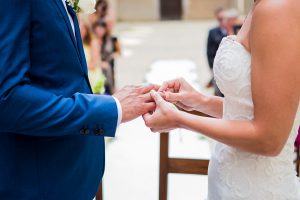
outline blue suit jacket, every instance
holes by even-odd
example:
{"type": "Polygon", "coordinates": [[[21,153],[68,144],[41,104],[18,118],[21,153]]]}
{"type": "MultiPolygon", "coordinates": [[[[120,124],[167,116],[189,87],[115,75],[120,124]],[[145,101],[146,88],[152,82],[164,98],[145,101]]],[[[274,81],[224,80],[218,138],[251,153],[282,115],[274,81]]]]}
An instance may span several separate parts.
{"type": "Polygon", "coordinates": [[[0,0],[0,155],[0,200],[34,200],[38,199],[49,200],[65,200],[69,199],[88,200],[93,198],[96,192],[104,171],[104,136],[114,136],[117,124],[118,113],[116,103],[112,97],[91,95],[87,74],[87,67],[80,37],[80,33],[76,16],[72,13],[76,31],[76,38],[74,37],[68,17],[63,4],[61,0],[0,0]]]}
{"type": "Polygon", "coordinates": [[[214,60],[218,49],[219,49],[219,46],[223,38],[227,36],[226,33],[224,33],[220,27],[218,27],[211,29],[209,32],[207,46],[207,56],[210,69],[213,69],[214,60]]]}

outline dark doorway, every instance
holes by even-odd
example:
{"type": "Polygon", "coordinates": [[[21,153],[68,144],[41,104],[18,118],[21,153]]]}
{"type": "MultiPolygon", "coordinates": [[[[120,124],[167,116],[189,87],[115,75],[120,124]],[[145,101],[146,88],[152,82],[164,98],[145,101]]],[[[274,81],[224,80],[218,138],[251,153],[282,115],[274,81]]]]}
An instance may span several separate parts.
{"type": "Polygon", "coordinates": [[[164,20],[178,20],[182,18],[182,0],[160,0],[160,9],[161,19],[164,20]]]}

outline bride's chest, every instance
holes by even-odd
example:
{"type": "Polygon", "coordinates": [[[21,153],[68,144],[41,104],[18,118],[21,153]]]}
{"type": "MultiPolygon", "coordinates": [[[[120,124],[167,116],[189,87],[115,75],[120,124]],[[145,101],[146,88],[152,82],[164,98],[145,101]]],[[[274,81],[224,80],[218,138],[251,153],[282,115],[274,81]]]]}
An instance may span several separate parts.
{"type": "Polygon", "coordinates": [[[233,38],[228,37],[223,39],[215,58],[214,65],[214,76],[218,86],[222,92],[226,96],[251,98],[251,55],[240,43],[236,42],[233,38]]]}

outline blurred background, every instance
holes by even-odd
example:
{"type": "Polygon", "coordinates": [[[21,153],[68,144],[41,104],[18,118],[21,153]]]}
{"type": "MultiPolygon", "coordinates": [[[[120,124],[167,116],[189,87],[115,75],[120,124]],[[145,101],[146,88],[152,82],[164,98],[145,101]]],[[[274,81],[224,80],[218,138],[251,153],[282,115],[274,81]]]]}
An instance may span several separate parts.
{"type": "MultiPolygon", "coordinates": [[[[80,27],[89,69],[89,77],[94,93],[99,94],[112,95],[117,89],[127,85],[149,83],[155,83],[160,84],[165,80],[182,77],[188,80],[195,88],[206,94],[222,96],[213,80],[213,62],[216,52],[223,37],[237,33],[241,26],[247,13],[251,8],[252,0],[98,0],[95,14],[88,16],[80,15],[80,27]]],[[[120,126],[115,138],[106,140],[106,169],[103,182],[103,200],[159,200],[159,187],[162,183],[160,179],[160,148],[164,147],[167,143],[160,143],[160,135],[152,133],[145,126],[143,120],[141,118],[120,126]]],[[[214,142],[198,133],[195,133],[180,129],[170,133],[169,144],[167,155],[171,158],[196,159],[209,160],[214,142]]],[[[197,200],[206,198],[208,184],[206,175],[181,174],[168,174],[167,192],[169,200],[197,200]]]]}

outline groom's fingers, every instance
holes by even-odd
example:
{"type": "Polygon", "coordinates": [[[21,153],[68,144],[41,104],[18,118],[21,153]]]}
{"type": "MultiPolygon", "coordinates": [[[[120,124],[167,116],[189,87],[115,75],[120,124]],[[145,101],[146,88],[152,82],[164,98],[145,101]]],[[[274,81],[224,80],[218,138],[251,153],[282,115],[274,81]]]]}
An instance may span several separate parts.
{"type": "Polygon", "coordinates": [[[149,84],[145,86],[141,89],[141,93],[144,94],[146,94],[150,92],[151,90],[155,90],[155,91],[159,90],[160,86],[155,84],[149,84]]]}
{"type": "Polygon", "coordinates": [[[155,111],[156,107],[156,104],[153,102],[148,102],[150,103],[144,103],[143,105],[144,111],[143,115],[145,113],[153,113],[151,112],[155,111]]]}
{"type": "Polygon", "coordinates": [[[149,93],[142,95],[143,101],[144,102],[153,102],[153,99],[150,93],[149,91],[149,93]]]}
{"type": "Polygon", "coordinates": [[[156,84],[152,84],[153,86],[153,90],[158,91],[159,90],[161,86],[156,84]]]}

